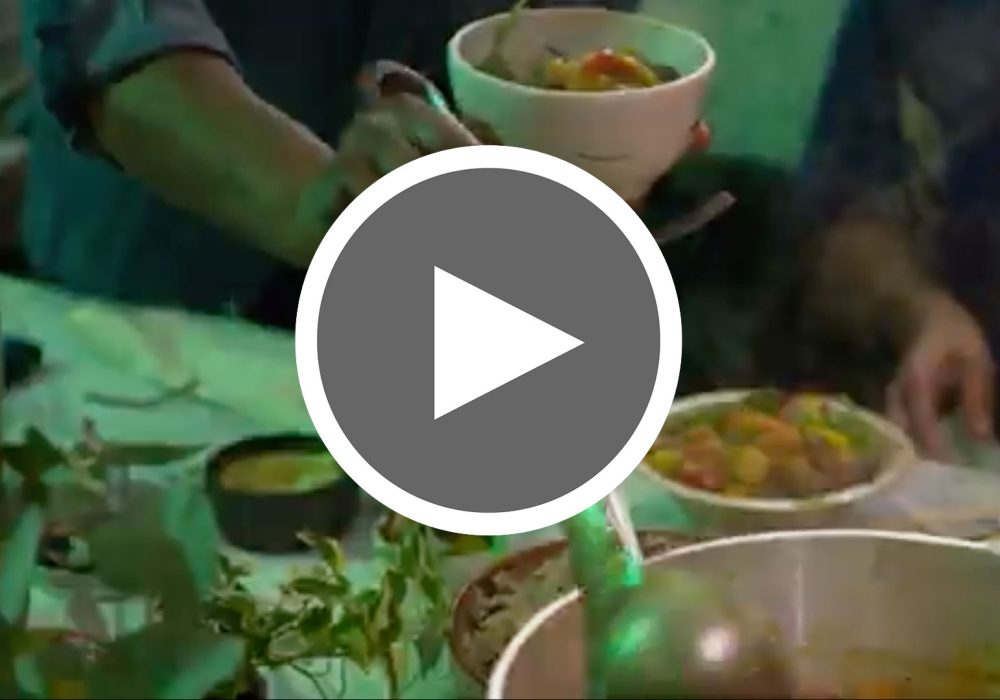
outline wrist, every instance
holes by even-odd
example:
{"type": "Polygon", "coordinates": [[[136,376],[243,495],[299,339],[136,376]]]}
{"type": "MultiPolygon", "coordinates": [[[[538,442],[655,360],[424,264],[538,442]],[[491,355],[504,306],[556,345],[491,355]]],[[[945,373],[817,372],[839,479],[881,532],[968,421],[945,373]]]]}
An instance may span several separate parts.
{"type": "Polygon", "coordinates": [[[905,349],[929,322],[943,310],[950,310],[957,305],[951,294],[941,287],[928,282],[913,290],[898,318],[892,338],[894,346],[899,350],[905,349]]]}
{"type": "Polygon", "coordinates": [[[285,233],[285,253],[281,256],[288,262],[301,267],[307,267],[315,251],[332,224],[350,201],[349,195],[345,187],[335,157],[331,157],[325,167],[302,186],[294,200],[293,210],[289,218],[291,222],[285,233]]]}

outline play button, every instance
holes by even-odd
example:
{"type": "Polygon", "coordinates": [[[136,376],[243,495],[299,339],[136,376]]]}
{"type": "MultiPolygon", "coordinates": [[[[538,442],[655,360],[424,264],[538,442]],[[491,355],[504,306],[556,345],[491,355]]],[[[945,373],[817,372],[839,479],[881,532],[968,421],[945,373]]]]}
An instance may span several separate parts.
{"type": "Polygon", "coordinates": [[[554,525],[602,499],[634,470],[658,433],[670,407],[679,369],[681,339],[679,307],[663,256],[635,212],[602,183],[573,165],[536,152],[502,147],[474,147],[427,156],[388,175],[364,192],[336,221],[318,249],[303,288],[296,331],[296,350],[301,389],[316,431],[350,477],[382,504],[412,519],[445,530],[475,534],[513,534],[554,525]]]}
{"type": "Polygon", "coordinates": [[[579,346],[581,341],[450,274],[435,267],[434,410],[436,419],[521,376],[579,346]]]}

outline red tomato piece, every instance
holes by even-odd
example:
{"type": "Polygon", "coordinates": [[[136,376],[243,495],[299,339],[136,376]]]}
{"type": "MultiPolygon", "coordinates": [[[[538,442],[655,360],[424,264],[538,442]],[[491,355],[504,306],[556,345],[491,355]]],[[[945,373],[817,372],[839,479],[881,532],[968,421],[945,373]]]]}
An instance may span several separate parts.
{"type": "Polygon", "coordinates": [[[636,78],[635,62],[608,49],[590,54],[584,60],[581,67],[584,72],[628,79],[636,78]]]}

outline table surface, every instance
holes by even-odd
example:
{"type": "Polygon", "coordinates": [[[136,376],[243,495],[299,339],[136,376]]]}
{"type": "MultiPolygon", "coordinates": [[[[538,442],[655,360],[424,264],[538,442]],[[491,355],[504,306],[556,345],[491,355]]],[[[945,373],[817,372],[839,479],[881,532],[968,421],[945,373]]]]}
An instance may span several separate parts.
{"type": "MultiPolygon", "coordinates": [[[[2,430],[14,436],[26,426],[37,425],[55,440],[70,442],[78,436],[82,419],[92,418],[106,438],[136,441],[157,441],[217,446],[249,435],[288,432],[315,433],[298,389],[292,336],[247,325],[237,320],[203,317],[169,310],[137,309],[94,302],[16,279],[0,276],[0,323],[5,333],[29,337],[44,346],[46,369],[37,381],[4,397],[2,430]],[[197,380],[197,396],[172,400],[152,408],[120,408],[93,402],[93,393],[122,397],[149,397],[197,380]]],[[[992,470],[923,463],[911,470],[892,492],[854,515],[856,521],[846,525],[891,527],[960,535],[957,524],[935,523],[928,513],[992,510],[992,519],[1000,523],[1000,477],[992,470]]],[[[637,471],[624,484],[636,526],[687,529],[683,516],[667,496],[637,471]]],[[[370,554],[370,533],[378,508],[369,502],[345,542],[353,577],[366,580],[377,572],[370,554]]],[[[242,554],[254,566],[254,584],[264,596],[296,567],[309,563],[309,556],[270,557],[242,554]]],[[[66,594],[41,584],[32,595],[32,619],[38,624],[57,624],[66,619],[66,594]]],[[[329,696],[383,697],[380,681],[349,668],[346,688],[340,688],[340,670],[334,667],[325,684],[329,696]]],[[[406,697],[452,697],[457,691],[450,664],[445,659],[438,670],[408,686],[406,697]]],[[[318,697],[318,691],[298,675],[278,673],[272,680],[271,697],[318,697]]],[[[144,475],[139,469],[136,477],[154,480],[188,479],[200,469],[199,459],[144,475]]],[[[447,576],[456,587],[487,562],[482,556],[452,560],[447,576]]],[[[513,548],[558,535],[556,528],[509,538],[513,548]]],[[[981,450],[974,458],[982,464],[1000,464],[995,450],[981,450]]]]}

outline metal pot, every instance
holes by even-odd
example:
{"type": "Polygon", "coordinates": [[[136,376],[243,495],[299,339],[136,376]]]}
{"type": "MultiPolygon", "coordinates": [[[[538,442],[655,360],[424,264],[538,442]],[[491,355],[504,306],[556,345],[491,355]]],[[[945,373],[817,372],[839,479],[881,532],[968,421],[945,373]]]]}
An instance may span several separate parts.
{"type": "MultiPolygon", "coordinates": [[[[703,577],[707,583],[726,587],[728,594],[776,625],[779,654],[792,677],[792,697],[858,697],[860,683],[911,679],[903,697],[1000,697],[1000,553],[984,545],[914,534],[848,530],[767,533],[726,539],[677,549],[646,563],[653,570],[685,571],[703,577]],[[954,666],[959,655],[971,664],[979,652],[993,657],[990,669],[954,666]]],[[[494,668],[488,691],[488,698],[585,698],[583,619],[578,592],[564,597],[537,614],[513,639],[494,668]]]]}

